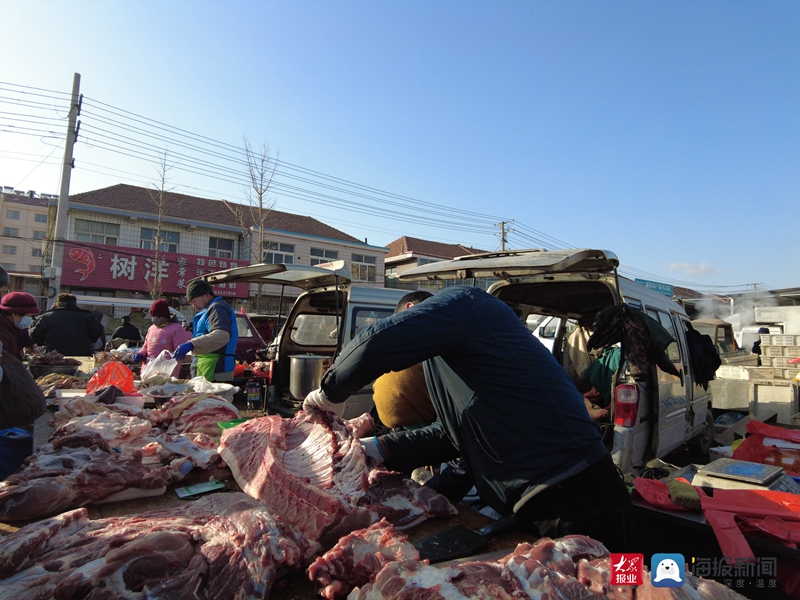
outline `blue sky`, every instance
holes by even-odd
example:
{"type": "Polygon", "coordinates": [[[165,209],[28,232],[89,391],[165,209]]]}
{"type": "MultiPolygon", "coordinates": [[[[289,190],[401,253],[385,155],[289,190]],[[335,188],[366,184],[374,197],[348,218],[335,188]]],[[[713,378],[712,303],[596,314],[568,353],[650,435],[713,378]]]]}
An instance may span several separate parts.
{"type": "MultiPolygon", "coordinates": [[[[157,178],[152,158],[122,155],[89,140],[104,135],[100,118],[116,108],[238,148],[245,133],[255,146],[266,142],[285,164],[309,170],[302,182],[282,179],[301,191],[274,190],[275,209],[310,215],[372,244],[384,245],[403,235],[493,249],[500,246],[496,222],[513,219],[508,247],[601,247],[618,253],[627,275],[715,291],[737,291],[753,283],[772,289],[798,286],[800,143],[800,4],[793,2],[447,2],[55,2],[2,0],[4,51],[0,57],[0,81],[4,82],[0,111],[19,113],[20,85],[69,93],[74,71],[82,74],[81,92],[88,98],[71,181],[72,193],[123,183],[146,184],[157,178]],[[339,179],[336,192],[319,187],[322,175],[339,179]],[[334,206],[319,196],[323,191],[358,210],[334,206]],[[409,222],[388,211],[416,216],[409,222]]],[[[11,116],[0,113],[0,185],[57,194],[62,153],[59,139],[8,132],[11,116]]],[[[176,141],[151,138],[146,143],[174,157],[169,184],[177,191],[209,197],[243,199],[243,186],[236,178],[190,173],[176,141]]],[[[27,96],[42,101],[53,132],[63,137],[65,113],[57,100],[27,96]]],[[[203,161],[221,161],[204,140],[203,161]]]]}

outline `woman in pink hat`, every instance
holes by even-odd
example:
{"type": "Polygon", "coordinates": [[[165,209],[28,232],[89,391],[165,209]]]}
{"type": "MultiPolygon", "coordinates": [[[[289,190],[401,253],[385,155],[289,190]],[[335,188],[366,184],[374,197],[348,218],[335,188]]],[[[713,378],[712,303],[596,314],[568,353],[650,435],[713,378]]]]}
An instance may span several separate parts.
{"type": "Polygon", "coordinates": [[[23,292],[8,292],[0,300],[0,339],[3,351],[11,354],[21,360],[24,348],[33,346],[33,342],[28,333],[28,327],[31,315],[39,314],[40,310],[33,295],[23,292]]]}
{"type": "MultiPolygon", "coordinates": [[[[149,358],[155,358],[165,349],[173,353],[179,345],[190,340],[191,336],[170,312],[169,306],[164,299],[154,301],[148,311],[154,324],[148,329],[142,349],[132,357],[134,362],[138,363],[149,358]]],[[[171,375],[177,378],[180,373],[180,362],[171,375]]]]}

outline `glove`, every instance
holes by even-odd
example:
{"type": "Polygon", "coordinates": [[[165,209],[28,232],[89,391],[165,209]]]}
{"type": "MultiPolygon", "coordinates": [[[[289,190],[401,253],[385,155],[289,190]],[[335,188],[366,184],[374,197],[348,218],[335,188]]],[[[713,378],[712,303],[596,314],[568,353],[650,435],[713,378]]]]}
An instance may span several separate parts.
{"type": "Polygon", "coordinates": [[[143,361],[144,357],[143,354],[139,353],[135,353],[131,358],[132,362],[137,364],[143,361]]]}
{"type": "Polygon", "coordinates": [[[175,350],[173,356],[174,359],[180,362],[188,353],[194,349],[192,342],[186,342],[179,345],[175,350]]]}
{"type": "Polygon", "coordinates": [[[384,457],[380,449],[377,437],[370,437],[366,438],[360,438],[360,442],[364,450],[370,464],[377,465],[384,462],[384,457]]]}
{"type": "Polygon", "coordinates": [[[305,399],[303,405],[303,410],[307,410],[312,407],[315,408],[320,408],[332,412],[341,417],[344,411],[345,407],[344,403],[336,403],[330,402],[322,389],[316,389],[309,393],[305,399]]]}

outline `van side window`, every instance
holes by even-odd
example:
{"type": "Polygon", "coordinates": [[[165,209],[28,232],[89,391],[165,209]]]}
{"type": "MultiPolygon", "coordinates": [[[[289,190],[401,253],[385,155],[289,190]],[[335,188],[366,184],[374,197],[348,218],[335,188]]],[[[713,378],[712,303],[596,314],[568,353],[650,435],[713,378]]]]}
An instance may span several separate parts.
{"type": "MultiPolygon", "coordinates": [[[[675,326],[669,314],[663,311],[647,307],[647,314],[659,322],[672,336],[677,341],[678,337],[675,326]]],[[[667,354],[671,362],[676,365],[679,369],[682,369],[682,360],[677,342],[672,342],[667,348],[667,354]]]]}
{"type": "Polygon", "coordinates": [[[379,320],[393,314],[393,309],[387,308],[380,308],[374,307],[372,308],[357,308],[353,310],[353,317],[351,326],[350,339],[352,339],[357,335],[365,328],[375,323],[379,320]]]}
{"type": "Polygon", "coordinates": [[[625,304],[637,309],[637,310],[642,311],[642,303],[640,300],[632,298],[626,296],[624,300],[625,304]]]}

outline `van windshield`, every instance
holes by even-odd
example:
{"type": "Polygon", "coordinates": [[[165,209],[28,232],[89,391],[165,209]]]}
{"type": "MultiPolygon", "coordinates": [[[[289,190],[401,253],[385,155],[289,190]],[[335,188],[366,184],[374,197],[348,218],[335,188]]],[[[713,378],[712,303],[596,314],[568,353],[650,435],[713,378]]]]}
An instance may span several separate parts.
{"type": "Polygon", "coordinates": [[[305,346],[328,346],[335,347],[337,343],[338,332],[336,315],[304,314],[297,317],[291,329],[290,336],[290,340],[298,345],[305,346]]]}

